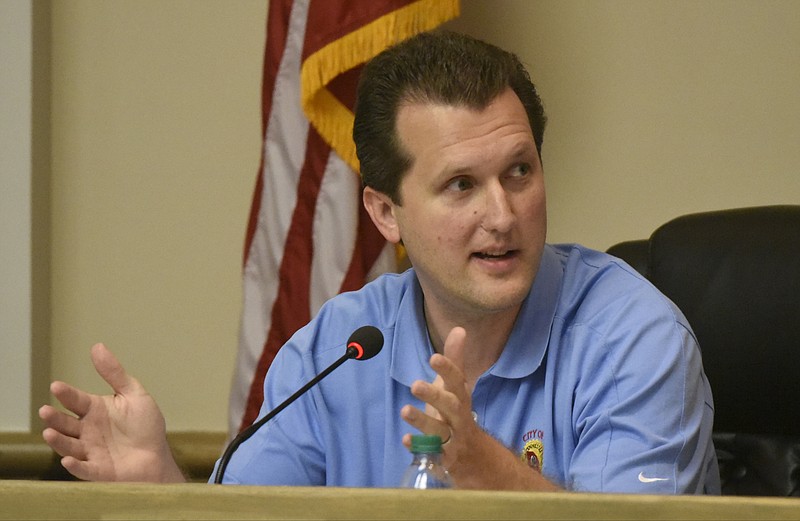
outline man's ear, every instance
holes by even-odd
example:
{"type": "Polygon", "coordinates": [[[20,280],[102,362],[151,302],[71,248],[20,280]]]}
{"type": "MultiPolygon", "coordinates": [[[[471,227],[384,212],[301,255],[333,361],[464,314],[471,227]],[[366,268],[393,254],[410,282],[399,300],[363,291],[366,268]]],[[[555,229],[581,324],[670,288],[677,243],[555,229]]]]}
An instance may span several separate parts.
{"type": "Polygon", "coordinates": [[[368,186],[364,188],[362,197],[363,203],[373,222],[377,228],[387,241],[396,244],[401,240],[399,226],[395,215],[396,205],[389,196],[368,186]]]}

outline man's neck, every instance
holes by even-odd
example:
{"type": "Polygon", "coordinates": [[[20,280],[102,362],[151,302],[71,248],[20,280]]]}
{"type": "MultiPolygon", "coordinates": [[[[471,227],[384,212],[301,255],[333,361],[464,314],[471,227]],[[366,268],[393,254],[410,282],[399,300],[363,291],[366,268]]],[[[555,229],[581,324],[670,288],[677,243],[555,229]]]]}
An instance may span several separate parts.
{"type": "Polygon", "coordinates": [[[459,326],[464,328],[466,332],[465,359],[465,375],[471,389],[477,379],[491,367],[499,358],[511,333],[521,305],[514,308],[491,314],[484,314],[477,316],[460,315],[440,313],[426,305],[425,310],[425,317],[430,338],[435,351],[443,354],[446,337],[454,327],[459,326]]]}

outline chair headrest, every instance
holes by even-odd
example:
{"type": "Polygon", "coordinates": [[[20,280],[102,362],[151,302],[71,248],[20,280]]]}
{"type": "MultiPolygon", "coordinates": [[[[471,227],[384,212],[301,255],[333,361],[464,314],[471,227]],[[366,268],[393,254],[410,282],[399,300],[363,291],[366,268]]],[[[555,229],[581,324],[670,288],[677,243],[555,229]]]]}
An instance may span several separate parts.
{"type": "Polygon", "coordinates": [[[687,317],[697,336],[717,407],[715,430],[733,432],[749,432],[760,422],[760,432],[776,434],[800,434],[800,206],[768,206],[700,213],[679,217],[658,228],[650,238],[647,275],[658,288],[674,301],[687,317]]]}

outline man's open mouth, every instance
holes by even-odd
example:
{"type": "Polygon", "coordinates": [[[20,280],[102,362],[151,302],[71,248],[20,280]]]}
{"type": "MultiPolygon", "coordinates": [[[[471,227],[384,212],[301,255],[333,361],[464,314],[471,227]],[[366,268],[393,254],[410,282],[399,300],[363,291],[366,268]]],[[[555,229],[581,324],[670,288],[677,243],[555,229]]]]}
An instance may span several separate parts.
{"type": "Polygon", "coordinates": [[[518,254],[518,250],[507,250],[502,252],[479,252],[473,253],[473,257],[474,256],[480,259],[487,260],[494,260],[510,258],[518,254]]]}

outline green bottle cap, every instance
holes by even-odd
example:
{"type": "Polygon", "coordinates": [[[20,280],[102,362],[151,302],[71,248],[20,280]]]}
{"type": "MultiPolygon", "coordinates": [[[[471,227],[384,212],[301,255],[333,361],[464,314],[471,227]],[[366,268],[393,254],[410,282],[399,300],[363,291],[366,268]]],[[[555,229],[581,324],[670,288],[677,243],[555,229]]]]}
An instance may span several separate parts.
{"type": "Polygon", "coordinates": [[[425,453],[441,453],[442,449],[442,441],[440,436],[436,435],[412,435],[411,442],[411,451],[416,453],[420,452],[425,453]]]}

